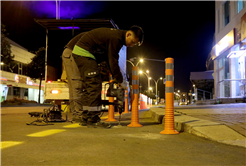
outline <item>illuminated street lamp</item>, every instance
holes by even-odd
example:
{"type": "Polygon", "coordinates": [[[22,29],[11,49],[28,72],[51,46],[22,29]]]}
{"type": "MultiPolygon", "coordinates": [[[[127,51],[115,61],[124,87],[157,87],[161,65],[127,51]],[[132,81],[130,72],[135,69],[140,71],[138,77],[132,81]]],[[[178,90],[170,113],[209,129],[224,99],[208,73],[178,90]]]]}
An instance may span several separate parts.
{"type": "MultiPolygon", "coordinates": [[[[132,72],[134,67],[136,72],[137,71],[138,74],[138,67],[137,67],[139,63],[142,63],[143,61],[142,57],[139,61],[138,61],[136,65],[133,65],[135,64],[131,61],[135,61],[133,60],[138,58],[134,57],[135,58],[131,58],[131,60],[125,60],[128,62],[133,66],[132,68],[132,72]]],[[[139,79],[138,80],[139,82],[139,79]]]]}
{"type": "Polygon", "coordinates": [[[194,92],[194,100],[197,100],[196,88],[195,84],[193,84],[194,92]]]}
{"type": "Polygon", "coordinates": [[[153,81],[155,82],[156,88],[156,100],[155,104],[157,105],[157,91],[158,93],[157,89],[158,81],[164,79],[161,77],[156,81],[154,78],[153,81]]]}
{"type": "Polygon", "coordinates": [[[141,57],[140,62],[143,62],[143,59],[141,57]]]}
{"type": "Polygon", "coordinates": [[[141,74],[145,74],[146,78],[147,76],[148,82],[148,90],[150,94],[150,83],[151,77],[149,77],[149,70],[146,71],[146,73],[141,70],[140,71],[139,73],[141,74]]]}
{"type": "MultiPolygon", "coordinates": [[[[137,67],[139,63],[142,63],[143,61],[142,57],[139,61],[138,61],[136,65],[133,65],[135,64],[131,61],[135,61],[133,60],[138,58],[134,57],[135,58],[131,58],[131,60],[125,60],[128,62],[133,66],[132,68],[132,72],[134,67],[135,69],[136,67],[135,72],[137,68],[137,74],[138,72],[138,67],[137,67]]],[[[139,82],[139,79],[138,80],[139,82]]]]}
{"type": "MultiPolygon", "coordinates": [[[[134,65],[134,63],[130,60],[128,60],[126,61],[132,64],[132,66],[138,66],[138,64],[143,62],[143,61],[142,57],[137,63],[136,65],[134,65]]],[[[136,59],[136,57],[131,59],[134,59],[132,60],[136,59]]]]}

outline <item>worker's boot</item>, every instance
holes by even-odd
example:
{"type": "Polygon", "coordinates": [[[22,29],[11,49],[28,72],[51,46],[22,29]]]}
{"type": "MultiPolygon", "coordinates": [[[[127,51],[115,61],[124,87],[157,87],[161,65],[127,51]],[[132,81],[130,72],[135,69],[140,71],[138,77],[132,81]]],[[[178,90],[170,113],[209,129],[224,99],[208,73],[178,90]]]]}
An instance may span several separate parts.
{"type": "Polygon", "coordinates": [[[85,119],[81,118],[79,124],[79,125],[83,126],[87,126],[87,119],[85,119]]]}
{"type": "Polygon", "coordinates": [[[80,117],[80,120],[79,125],[83,126],[87,126],[88,116],[88,111],[86,110],[84,111],[83,111],[80,117]]]}
{"type": "Polygon", "coordinates": [[[87,119],[87,124],[88,128],[110,128],[111,126],[112,125],[104,122],[101,122],[101,120],[99,116],[100,115],[100,111],[94,111],[88,114],[89,116],[88,121],[87,119]]]}
{"type": "Polygon", "coordinates": [[[103,128],[108,129],[112,127],[112,125],[108,123],[102,122],[96,122],[98,123],[94,123],[93,126],[95,128],[103,128]]]}
{"type": "Polygon", "coordinates": [[[73,116],[73,117],[72,121],[76,121],[74,122],[79,123],[81,120],[82,115],[83,111],[84,110],[77,110],[79,111],[74,111],[73,116]]]}

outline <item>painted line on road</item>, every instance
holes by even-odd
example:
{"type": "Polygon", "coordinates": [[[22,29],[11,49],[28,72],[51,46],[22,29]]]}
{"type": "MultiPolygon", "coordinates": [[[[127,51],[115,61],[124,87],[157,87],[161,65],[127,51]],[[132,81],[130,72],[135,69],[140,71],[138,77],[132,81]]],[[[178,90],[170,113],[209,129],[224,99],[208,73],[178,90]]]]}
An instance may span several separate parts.
{"type": "Polygon", "coordinates": [[[76,123],[74,124],[63,126],[65,128],[73,128],[82,127],[78,124],[80,123],[76,123]]]}
{"type": "Polygon", "coordinates": [[[49,129],[51,130],[46,130],[44,131],[31,134],[30,134],[26,136],[33,137],[43,137],[51,135],[65,131],[67,130],[61,129],[49,129]]]}
{"type": "MultiPolygon", "coordinates": [[[[108,115],[106,116],[101,117],[101,119],[107,119],[108,117],[108,115]]],[[[117,113],[115,114],[114,115],[114,116],[118,116],[120,114],[117,113]]]]}
{"type": "Polygon", "coordinates": [[[10,141],[2,141],[1,144],[1,149],[7,148],[10,147],[21,144],[24,142],[10,141]]]}

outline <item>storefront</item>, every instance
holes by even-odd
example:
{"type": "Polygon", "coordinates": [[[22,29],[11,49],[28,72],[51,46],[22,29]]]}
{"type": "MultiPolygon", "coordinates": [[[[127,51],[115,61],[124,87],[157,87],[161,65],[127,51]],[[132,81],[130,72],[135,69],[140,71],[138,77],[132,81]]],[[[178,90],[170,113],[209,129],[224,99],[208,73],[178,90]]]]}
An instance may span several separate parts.
{"type": "Polygon", "coordinates": [[[246,59],[246,12],[241,19],[241,23],[233,29],[218,42],[214,48],[214,52],[215,56],[214,61],[214,70],[215,78],[214,76],[215,81],[214,85],[216,90],[215,95],[216,98],[226,98],[224,97],[235,98],[242,97],[246,96],[246,67],[245,63],[246,59]]]}
{"type": "MultiPolygon", "coordinates": [[[[28,100],[33,100],[38,102],[39,90],[39,80],[32,80],[28,77],[26,76],[20,75],[13,73],[2,71],[1,72],[1,78],[0,76],[1,81],[0,88],[1,102],[5,100],[16,98],[28,100]]],[[[44,99],[44,82],[42,82],[41,87],[40,102],[43,103],[44,99]]]]}

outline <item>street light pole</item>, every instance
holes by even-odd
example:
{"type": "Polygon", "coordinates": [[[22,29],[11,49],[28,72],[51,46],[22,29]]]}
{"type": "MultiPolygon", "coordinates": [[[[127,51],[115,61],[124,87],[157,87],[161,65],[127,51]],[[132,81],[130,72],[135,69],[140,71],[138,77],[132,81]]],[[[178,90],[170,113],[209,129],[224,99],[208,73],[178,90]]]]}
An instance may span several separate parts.
{"type": "Polygon", "coordinates": [[[148,83],[148,89],[150,95],[150,81],[151,77],[149,77],[149,71],[150,70],[146,70],[146,71],[148,74],[144,73],[147,75],[148,83]]]}
{"type": "Polygon", "coordinates": [[[129,60],[126,61],[129,62],[132,66],[136,66],[129,60]]]}
{"type": "Polygon", "coordinates": [[[56,0],[56,20],[60,20],[60,0],[56,0]]]}
{"type": "Polygon", "coordinates": [[[147,76],[148,82],[148,90],[150,94],[150,81],[151,77],[149,77],[149,74],[146,74],[149,73],[148,69],[147,72],[147,73],[143,72],[143,71],[138,72],[141,74],[143,74],[141,73],[145,74],[146,78],[147,76]]]}
{"type": "Polygon", "coordinates": [[[157,85],[159,80],[162,80],[162,77],[160,77],[157,81],[153,79],[155,83],[156,87],[156,100],[155,104],[157,105],[157,91],[158,93],[157,89],[157,85]]]}
{"type": "Polygon", "coordinates": [[[196,90],[195,84],[193,84],[194,90],[194,95],[195,93],[194,100],[195,102],[196,100],[196,95],[197,97],[196,93],[195,88],[196,90]]]}
{"type": "Polygon", "coordinates": [[[2,62],[0,62],[0,65],[2,66],[2,70],[3,72],[3,67],[4,63],[2,62]]]}

